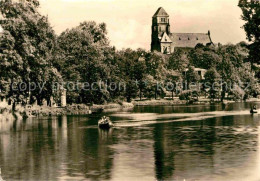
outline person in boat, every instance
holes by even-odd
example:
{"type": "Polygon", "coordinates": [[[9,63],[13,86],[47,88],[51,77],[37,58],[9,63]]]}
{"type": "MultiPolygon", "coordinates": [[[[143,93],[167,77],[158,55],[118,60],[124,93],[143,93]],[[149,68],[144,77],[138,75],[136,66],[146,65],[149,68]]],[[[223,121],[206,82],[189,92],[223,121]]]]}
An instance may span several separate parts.
{"type": "Polygon", "coordinates": [[[99,121],[99,123],[105,123],[106,121],[106,117],[104,115],[99,121]]]}
{"type": "Polygon", "coordinates": [[[105,122],[110,122],[110,119],[108,117],[104,116],[103,115],[102,120],[105,122]]]}
{"type": "Polygon", "coordinates": [[[98,123],[99,127],[109,128],[113,126],[113,125],[109,117],[103,116],[99,121],[98,123]]]}
{"type": "Polygon", "coordinates": [[[251,106],[250,112],[253,113],[257,113],[257,106],[255,104],[252,108],[251,106]]]}

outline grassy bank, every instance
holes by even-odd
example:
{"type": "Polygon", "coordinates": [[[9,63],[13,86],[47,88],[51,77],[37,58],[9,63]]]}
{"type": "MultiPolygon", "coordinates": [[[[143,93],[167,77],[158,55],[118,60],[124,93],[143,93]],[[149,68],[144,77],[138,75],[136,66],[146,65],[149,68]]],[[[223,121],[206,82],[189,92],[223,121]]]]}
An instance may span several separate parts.
{"type": "Polygon", "coordinates": [[[101,105],[97,105],[89,106],[82,104],[76,104],[68,105],[65,107],[59,107],[39,106],[26,106],[25,110],[26,114],[28,117],[37,116],[48,116],[53,115],[51,116],[66,115],[86,115],[101,109],[102,110],[119,109],[133,107],[133,105],[128,103],[117,104],[115,103],[111,103],[109,104],[101,105]]]}
{"type": "Polygon", "coordinates": [[[136,100],[132,102],[134,106],[157,106],[172,105],[186,104],[186,101],[180,100],[179,99],[173,100],[169,100],[163,99],[157,100],[154,99],[150,100],[136,100]]]}
{"type": "Polygon", "coordinates": [[[120,109],[129,109],[134,107],[134,104],[132,103],[123,102],[121,103],[111,103],[103,105],[94,105],[90,108],[93,110],[102,109],[105,111],[115,110],[120,109]]]}
{"type": "Polygon", "coordinates": [[[103,105],[97,105],[89,106],[82,104],[75,104],[69,105],[65,107],[53,107],[45,106],[31,105],[23,106],[17,105],[15,110],[13,112],[11,104],[9,105],[1,103],[0,106],[0,120],[20,120],[24,118],[40,116],[48,116],[69,115],[82,115],[91,114],[91,112],[94,112],[100,109],[103,111],[116,110],[121,109],[132,108],[135,106],[131,103],[128,103],[125,102],[121,103],[111,103],[103,105]]]}

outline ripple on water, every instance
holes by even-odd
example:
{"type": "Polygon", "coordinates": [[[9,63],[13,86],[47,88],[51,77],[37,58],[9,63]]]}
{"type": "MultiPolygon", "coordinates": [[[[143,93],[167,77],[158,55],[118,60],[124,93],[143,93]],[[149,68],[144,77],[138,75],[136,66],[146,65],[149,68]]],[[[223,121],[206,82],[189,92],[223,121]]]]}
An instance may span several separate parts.
{"type": "MultiPolygon", "coordinates": [[[[247,110],[243,110],[245,111],[215,111],[211,112],[193,113],[178,113],[166,114],[146,113],[142,114],[138,113],[129,113],[113,114],[110,116],[124,118],[123,120],[119,120],[115,121],[115,126],[118,127],[142,126],[152,124],[168,123],[175,122],[188,121],[192,121],[205,120],[205,119],[221,117],[243,115],[251,115],[249,111],[247,110]]],[[[259,113],[252,116],[259,117],[259,113]]]]}

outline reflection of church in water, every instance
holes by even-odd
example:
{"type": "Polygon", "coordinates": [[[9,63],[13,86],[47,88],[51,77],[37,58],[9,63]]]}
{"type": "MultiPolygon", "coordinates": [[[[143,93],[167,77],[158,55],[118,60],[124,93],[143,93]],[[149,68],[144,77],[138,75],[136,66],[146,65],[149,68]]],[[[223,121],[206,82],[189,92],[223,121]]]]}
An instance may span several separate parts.
{"type": "Polygon", "coordinates": [[[152,36],[151,51],[157,51],[161,52],[165,54],[170,54],[174,52],[174,50],[181,48],[182,49],[189,49],[194,48],[198,44],[209,45],[213,45],[213,43],[210,36],[210,31],[207,32],[209,33],[172,33],[170,29],[170,25],[169,16],[165,10],[161,7],[156,11],[156,12],[152,18],[152,36]]]}

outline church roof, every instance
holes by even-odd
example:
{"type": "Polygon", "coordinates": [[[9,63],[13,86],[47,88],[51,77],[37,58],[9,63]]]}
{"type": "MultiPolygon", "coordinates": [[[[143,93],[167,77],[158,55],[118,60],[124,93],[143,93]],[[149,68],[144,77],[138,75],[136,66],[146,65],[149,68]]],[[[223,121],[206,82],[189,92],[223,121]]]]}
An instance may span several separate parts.
{"type": "Polygon", "coordinates": [[[162,16],[166,17],[164,16],[168,17],[169,17],[168,13],[161,7],[159,8],[158,9],[153,16],[154,17],[162,16]]]}
{"type": "Polygon", "coordinates": [[[210,37],[210,33],[171,33],[170,35],[171,41],[172,39],[173,45],[174,47],[178,47],[185,48],[185,47],[189,48],[193,48],[199,43],[204,44],[202,45],[213,44],[210,37]]]}

